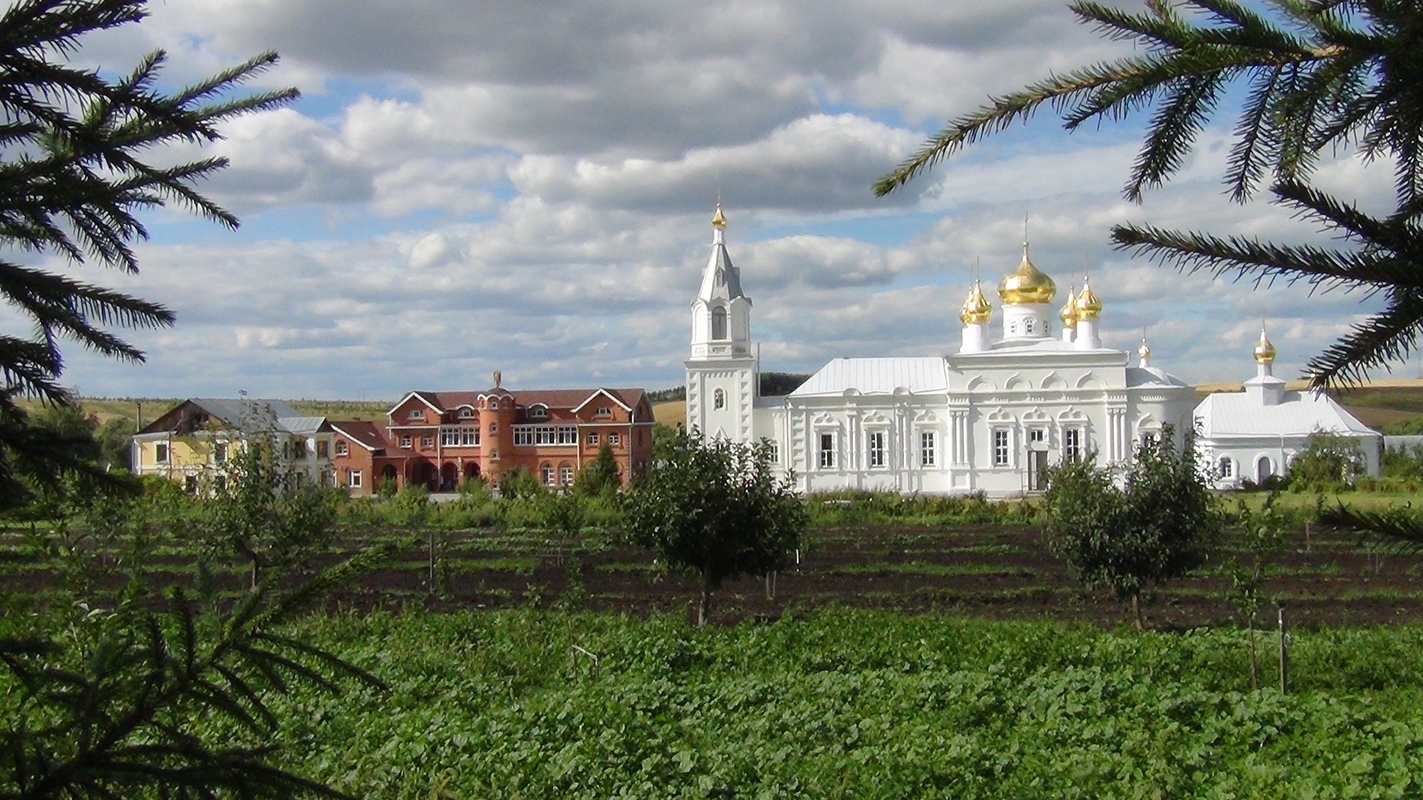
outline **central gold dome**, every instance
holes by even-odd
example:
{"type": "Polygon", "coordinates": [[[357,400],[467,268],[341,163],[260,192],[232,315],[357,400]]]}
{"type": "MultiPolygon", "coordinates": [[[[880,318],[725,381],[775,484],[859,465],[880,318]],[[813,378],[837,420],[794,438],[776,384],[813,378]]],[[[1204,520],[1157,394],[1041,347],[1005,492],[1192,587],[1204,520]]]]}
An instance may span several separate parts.
{"type": "Polygon", "coordinates": [[[1025,243],[1022,261],[1015,271],[1003,278],[998,287],[999,295],[1005,305],[1040,304],[1050,303],[1055,298],[1056,288],[1054,281],[1047,275],[1039,270],[1029,259],[1027,246],[1025,243]]]}

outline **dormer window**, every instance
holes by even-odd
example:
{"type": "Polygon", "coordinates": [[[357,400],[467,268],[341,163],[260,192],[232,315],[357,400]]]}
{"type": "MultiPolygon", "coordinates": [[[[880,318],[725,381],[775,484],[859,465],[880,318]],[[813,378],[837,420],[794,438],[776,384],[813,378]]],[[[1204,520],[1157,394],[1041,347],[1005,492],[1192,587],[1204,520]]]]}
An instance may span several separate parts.
{"type": "Polygon", "coordinates": [[[611,412],[610,407],[597,407],[595,415],[600,417],[611,416],[611,412]]]}
{"type": "Polygon", "coordinates": [[[541,405],[536,405],[529,409],[528,416],[533,419],[545,419],[549,416],[547,408],[541,405]]]}
{"type": "Polygon", "coordinates": [[[422,410],[416,409],[411,409],[408,414],[408,420],[419,420],[423,421],[424,415],[422,410]]]}
{"type": "Polygon", "coordinates": [[[725,308],[717,307],[712,310],[711,315],[711,338],[715,340],[723,340],[728,338],[727,333],[727,313],[725,308]]]}
{"type": "Polygon", "coordinates": [[[466,407],[458,409],[458,419],[469,419],[474,417],[474,412],[472,408],[466,407]]]}

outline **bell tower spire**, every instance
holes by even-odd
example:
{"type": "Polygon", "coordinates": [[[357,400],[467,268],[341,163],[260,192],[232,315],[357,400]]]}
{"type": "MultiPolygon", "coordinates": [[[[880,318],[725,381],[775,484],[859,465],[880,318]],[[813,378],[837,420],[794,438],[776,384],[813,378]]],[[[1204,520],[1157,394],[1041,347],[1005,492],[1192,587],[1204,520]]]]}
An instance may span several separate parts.
{"type": "Polygon", "coordinates": [[[709,437],[718,437],[740,442],[752,440],[752,412],[758,392],[758,361],[751,337],[750,318],[752,303],[742,289],[740,273],[729,255],[724,236],[728,221],[719,201],[711,220],[713,230],[712,251],[703,272],[698,292],[692,303],[692,326],[689,358],[685,363],[687,371],[687,424],[709,437]]]}

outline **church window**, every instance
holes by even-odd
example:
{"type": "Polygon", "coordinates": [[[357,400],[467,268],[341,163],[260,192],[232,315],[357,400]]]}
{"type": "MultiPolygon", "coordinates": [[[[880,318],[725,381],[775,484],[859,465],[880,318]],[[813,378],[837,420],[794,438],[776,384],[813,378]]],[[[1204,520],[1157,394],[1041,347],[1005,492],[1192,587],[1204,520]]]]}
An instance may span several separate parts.
{"type": "Polygon", "coordinates": [[[723,409],[725,406],[725,392],[719,388],[714,391],[714,409],[723,409]]]}
{"type": "Polygon", "coordinates": [[[1223,456],[1217,463],[1217,475],[1221,478],[1226,479],[1230,479],[1234,478],[1234,462],[1229,456],[1223,456]]]}
{"type": "Polygon", "coordinates": [[[937,438],[935,432],[931,431],[922,431],[920,437],[920,462],[922,467],[932,467],[936,465],[937,438]]]}
{"type": "Polygon", "coordinates": [[[718,307],[713,309],[711,313],[712,333],[712,339],[717,340],[723,340],[728,338],[727,331],[727,312],[725,308],[718,307]]]}
{"type": "Polygon", "coordinates": [[[1147,449],[1156,445],[1158,441],[1158,435],[1151,432],[1145,432],[1140,435],[1139,447],[1142,449],[1147,449]]]}
{"type": "Polygon", "coordinates": [[[820,468],[833,468],[835,465],[835,437],[833,433],[822,433],[819,437],[819,444],[818,463],[820,468]]]}
{"type": "Polygon", "coordinates": [[[1012,336],[1017,334],[1017,325],[1016,321],[1014,321],[1009,323],[1008,330],[1009,335],[1012,336]]]}
{"type": "Polygon", "coordinates": [[[993,453],[993,467],[1005,467],[1010,465],[1010,431],[1003,429],[996,429],[992,431],[993,453]]]}
{"type": "Polygon", "coordinates": [[[780,463],[779,452],[779,447],[777,442],[765,439],[767,456],[769,463],[776,464],[780,463]]]}
{"type": "Polygon", "coordinates": [[[1034,320],[1029,319],[1024,321],[1024,331],[1026,335],[1034,335],[1034,320]]]}
{"type": "Polygon", "coordinates": [[[869,433],[867,446],[869,466],[873,468],[882,468],[886,466],[886,433],[882,431],[874,431],[869,433]]]}
{"type": "Polygon", "coordinates": [[[1063,455],[1066,460],[1078,460],[1082,455],[1082,430],[1078,428],[1070,428],[1063,431],[1063,455]]]}
{"type": "Polygon", "coordinates": [[[1038,428],[1040,429],[1034,429],[1029,432],[1029,439],[1033,442],[1041,442],[1045,440],[1045,430],[1038,428]]]}

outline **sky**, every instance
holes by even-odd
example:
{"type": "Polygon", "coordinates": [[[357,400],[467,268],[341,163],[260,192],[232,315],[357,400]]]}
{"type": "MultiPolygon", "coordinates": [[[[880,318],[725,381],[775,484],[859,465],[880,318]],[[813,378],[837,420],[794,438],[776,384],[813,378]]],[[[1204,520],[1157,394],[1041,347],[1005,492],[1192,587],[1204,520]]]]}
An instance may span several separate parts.
{"type": "MultiPolygon", "coordinates": [[[[1221,185],[1231,117],[1206,132],[1176,180],[1134,205],[1121,196],[1141,130],[1136,120],[1066,133],[1049,113],[969,150],[884,199],[870,187],[952,117],[1048,74],[1130,52],[1075,23],[1062,0],[731,0],[702,4],[636,0],[153,0],[148,20],[86,39],[75,61],[121,72],[153,48],[168,51],[167,82],[183,85],[270,48],[282,57],[252,88],[296,86],[303,97],[285,108],[232,120],[208,152],[230,158],[231,167],[199,188],[244,221],[236,232],[172,209],[148,213],[138,276],[52,261],[45,266],[163,303],[178,315],[173,329],[121,333],[148,354],[144,364],[112,362],[69,345],[64,382],[87,396],[221,396],[393,400],[410,390],[487,389],[498,369],[507,388],[673,387],[683,382],[692,299],[710,251],[712,214],[719,199],[729,220],[725,237],[749,297],[763,371],[812,372],[834,357],[948,354],[960,341],[959,309],[976,274],[990,289],[1020,262],[1025,217],[1033,262],[1065,290],[1087,272],[1102,305],[1104,344],[1133,352],[1145,334],[1156,365],[1194,383],[1246,379],[1263,319],[1280,354],[1275,374],[1294,378],[1309,358],[1378,306],[1375,298],[1186,274],[1111,250],[1109,227],[1124,222],[1295,241],[1320,239],[1319,230],[1266,203],[1231,204],[1221,185]]],[[[1390,175],[1345,153],[1322,164],[1317,182],[1370,209],[1389,207],[1390,175]]]]}

